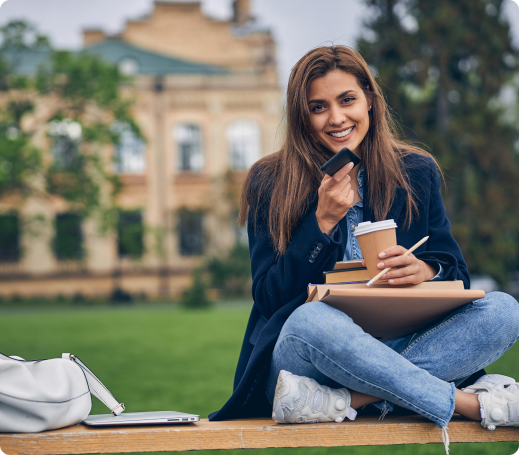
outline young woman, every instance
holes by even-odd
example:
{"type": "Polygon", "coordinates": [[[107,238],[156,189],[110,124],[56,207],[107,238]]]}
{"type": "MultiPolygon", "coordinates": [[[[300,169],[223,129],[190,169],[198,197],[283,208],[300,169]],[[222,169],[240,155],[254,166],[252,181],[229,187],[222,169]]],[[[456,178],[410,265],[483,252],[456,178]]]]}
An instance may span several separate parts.
{"type": "Polygon", "coordinates": [[[383,343],[368,335],[345,314],[321,302],[305,303],[308,283],[323,283],[323,271],[331,270],[337,261],[363,258],[352,229],[362,221],[396,220],[398,245],[381,253],[378,268],[394,267],[386,276],[391,285],[437,280],[461,280],[469,289],[469,277],[463,255],[451,234],[440,192],[440,179],[435,160],[428,153],[399,140],[381,92],[362,57],[355,50],[339,45],[310,50],[293,68],[287,91],[287,129],[283,149],[258,161],[249,172],[242,196],[240,223],[247,219],[252,269],[254,302],[236,372],[233,395],[221,410],[209,416],[211,420],[270,415],[278,422],[322,422],[355,417],[355,409],[373,403],[385,413],[392,410],[393,403],[423,415],[445,429],[454,411],[488,426],[519,425],[519,391],[513,379],[498,375],[484,375],[474,387],[463,391],[456,387],[483,374],[480,370],[496,360],[513,345],[519,335],[519,306],[514,298],[502,293],[489,293],[485,298],[463,306],[440,323],[421,332],[383,343]],[[330,178],[320,171],[321,165],[345,146],[362,158],[361,164],[353,169],[351,163],[330,178]],[[402,254],[427,234],[429,240],[408,257],[402,254]]]}

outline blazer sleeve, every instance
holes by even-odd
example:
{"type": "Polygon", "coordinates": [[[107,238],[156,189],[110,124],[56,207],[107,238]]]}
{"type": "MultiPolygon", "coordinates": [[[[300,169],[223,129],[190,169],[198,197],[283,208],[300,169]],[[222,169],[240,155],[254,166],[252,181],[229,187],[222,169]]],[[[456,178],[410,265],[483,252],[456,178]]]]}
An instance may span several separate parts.
{"type": "Polygon", "coordinates": [[[462,280],[466,289],[470,288],[470,280],[467,267],[460,248],[451,234],[451,226],[446,214],[445,208],[440,191],[441,180],[433,160],[429,160],[430,186],[430,194],[428,212],[428,231],[429,239],[427,243],[426,251],[418,253],[414,256],[438,269],[437,264],[440,264],[444,272],[442,277],[437,280],[443,281],[462,280]]]}
{"type": "Polygon", "coordinates": [[[320,231],[313,208],[304,217],[295,231],[285,253],[279,256],[274,248],[268,227],[268,206],[264,203],[259,208],[256,217],[249,211],[248,225],[249,247],[251,260],[252,284],[252,292],[255,305],[264,316],[269,318],[284,305],[302,294],[306,294],[308,283],[323,283],[323,272],[332,269],[338,257],[339,247],[342,243],[342,234],[339,227],[331,237],[320,231]]]}

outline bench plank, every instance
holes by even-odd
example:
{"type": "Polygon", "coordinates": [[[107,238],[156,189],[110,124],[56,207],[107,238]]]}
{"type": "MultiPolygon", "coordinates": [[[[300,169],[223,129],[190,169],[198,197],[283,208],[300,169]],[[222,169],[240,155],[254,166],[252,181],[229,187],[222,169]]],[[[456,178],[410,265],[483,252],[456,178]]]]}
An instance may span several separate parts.
{"type": "MultiPolygon", "coordinates": [[[[128,427],[96,428],[80,425],[58,430],[28,434],[0,434],[0,448],[6,455],[35,455],[148,452],[281,447],[319,447],[442,443],[441,431],[435,424],[420,416],[388,417],[381,421],[374,417],[362,417],[352,422],[297,425],[279,425],[268,419],[254,419],[213,422],[204,419],[195,424],[128,427]]],[[[483,429],[479,422],[473,422],[454,416],[449,425],[450,442],[490,442],[519,441],[519,428],[502,427],[492,431],[483,429]]]]}

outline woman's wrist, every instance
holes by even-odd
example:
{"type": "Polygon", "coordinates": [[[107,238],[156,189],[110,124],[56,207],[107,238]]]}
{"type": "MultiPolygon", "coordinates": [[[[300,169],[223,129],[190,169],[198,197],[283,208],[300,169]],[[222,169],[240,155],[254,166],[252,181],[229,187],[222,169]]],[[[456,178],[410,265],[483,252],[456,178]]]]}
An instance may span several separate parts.
{"type": "Polygon", "coordinates": [[[317,209],[316,214],[316,219],[320,229],[324,234],[330,235],[337,223],[326,219],[319,214],[317,209]]]}
{"type": "Polygon", "coordinates": [[[424,270],[424,273],[425,277],[424,281],[428,281],[432,279],[437,275],[438,271],[432,266],[428,264],[423,261],[420,261],[424,270]]]}

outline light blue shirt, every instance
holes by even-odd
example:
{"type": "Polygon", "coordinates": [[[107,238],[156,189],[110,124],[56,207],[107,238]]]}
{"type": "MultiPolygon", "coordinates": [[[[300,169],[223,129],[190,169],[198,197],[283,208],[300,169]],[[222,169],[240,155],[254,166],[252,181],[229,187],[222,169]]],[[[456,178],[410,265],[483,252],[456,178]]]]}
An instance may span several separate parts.
{"type": "Polygon", "coordinates": [[[362,253],[356,237],[354,233],[355,228],[358,224],[363,222],[363,191],[364,175],[365,169],[363,163],[359,170],[357,177],[359,187],[358,190],[360,198],[360,201],[350,208],[346,214],[347,224],[347,235],[344,235],[345,239],[344,252],[343,261],[352,260],[363,259],[362,253]]]}
{"type": "MultiPolygon", "coordinates": [[[[357,176],[358,186],[358,192],[360,197],[360,201],[350,208],[346,214],[347,224],[347,235],[343,235],[345,241],[343,261],[363,259],[362,253],[356,237],[354,233],[355,228],[358,224],[363,222],[363,189],[365,169],[362,163],[357,176]]],[[[439,270],[433,280],[441,278],[445,275],[440,263],[438,264],[439,270]]],[[[330,235],[332,236],[338,228],[338,224],[330,235]]]]}

